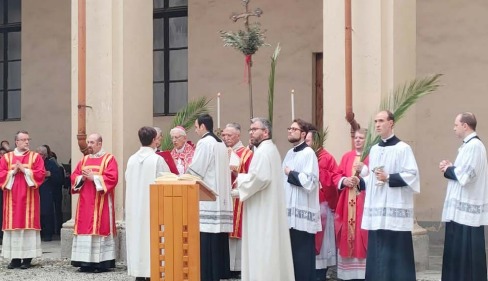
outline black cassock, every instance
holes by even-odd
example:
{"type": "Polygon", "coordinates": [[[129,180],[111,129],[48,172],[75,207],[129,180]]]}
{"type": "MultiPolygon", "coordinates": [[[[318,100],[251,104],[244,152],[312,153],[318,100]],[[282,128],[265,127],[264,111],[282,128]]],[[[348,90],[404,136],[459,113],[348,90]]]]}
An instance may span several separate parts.
{"type": "Polygon", "coordinates": [[[59,188],[62,183],[63,178],[61,174],[60,170],[58,166],[53,160],[49,159],[45,159],[44,162],[45,166],[45,170],[50,172],[52,174],[48,177],[46,177],[44,181],[39,188],[40,195],[41,227],[41,235],[44,240],[48,240],[52,239],[52,235],[54,230],[54,210],[53,191],[58,188],[59,188]]]}

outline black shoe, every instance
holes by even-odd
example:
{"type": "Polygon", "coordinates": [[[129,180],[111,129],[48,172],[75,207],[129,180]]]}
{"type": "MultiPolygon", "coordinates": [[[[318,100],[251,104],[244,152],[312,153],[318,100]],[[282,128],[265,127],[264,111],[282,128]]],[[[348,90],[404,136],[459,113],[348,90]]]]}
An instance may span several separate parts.
{"type": "Polygon", "coordinates": [[[94,272],[95,269],[93,267],[89,267],[83,266],[79,268],[78,271],[79,272],[94,272]]]}
{"type": "Polygon", "coordinates": [[[20,267],[22,269],[27,269],[31,267],[32,266],[31,264],[32,258],[27,258],[29,259],[23,259],[22,264],[20,267]]]}
{"type": "Polygon", "coordinates": [[[93,272],[98,273],[102,273],[107,272],[110,270],[106,268],[98,268],[93,272]]]}
{"type": "Polygon", "coordinates": [[[12,259],[10,263],[8,264],[7,268],[10,269],[20,268],[22,264],[21,263],[21,259],[12,259]]]}

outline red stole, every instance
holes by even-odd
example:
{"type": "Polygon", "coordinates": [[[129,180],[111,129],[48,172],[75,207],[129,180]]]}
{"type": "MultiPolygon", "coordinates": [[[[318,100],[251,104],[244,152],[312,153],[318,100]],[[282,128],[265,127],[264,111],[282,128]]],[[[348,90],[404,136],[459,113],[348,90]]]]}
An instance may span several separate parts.
{"type": "Polygon", "coordinates": [[[178,166],[178,159],[180,159],[184,167],[185,174],[187,170],[189,165],[191,164],[192,160],[195,150],[194,145],[189,141],[185,144],[182,152],[178,152],[176,148],[172,148],[171,154],[174,160],[176,166],[177,164],[178,166]]]}
{"type": "MultiPolygon", "coordinates": [[[[363,213],[365,195],[365,191],[361,191],[358,195],[354,189],[346,187],[340,193],[338,203],[336,210],[335,223],[335,231],[338,250],[338,254],[344,257],[349,258],[353,257],[362,259],[366,258],[367,248],[367,243],[368,239],[366,230],[361,229],[361,225],[363,213]]],[[[339,170],[345,178],[353,175],[353,166],[356,161],[358,161],[356,151],[352,150],[344,155],[339,166],[339,170]]],[[[364,162],[366,166],[368,163],[368,158],[364,162]]]]}
{"type": "Polygon", "coordinates": [[[39,154],[32,151],[28,151],[19,156],[14,154],[14,152],[10,152],[4,155],[0,160],[0,186],[3,190],[3,230],[31,229],[40,230],[40,206],[39,187],[42,183],[45,177],[45,173],[44,162],[42,158],[39,154]],[[25,179],[25,174],[19,171],[14,176],[14,181],[11,190],[6,189],[6,185],[10,178],[9,171],[13,170],[14,166],[17,161],[23,164],[24,168],[31,170],[32,174],[30,180],[35,184],[30,188],[25,179]]]}
{"type": "MultiPolygon", "coordinates": [[[[252,159],[253,153],[248,147],[241,147],[234,151],[240,158],[240,162],[239,166],[235,172],[234,170],[231,175],[232,189],[236,188],[236,177],[237,179],[236,173],[247,173],[252,159]]],[[[237,198],[233,198],[234,203],[233,222],[234,228],[232,233],[230,233],[230,237],[235,238],[242,238],[242,221],[243,203],[237,198]]]]}
{"type": "Polygon", "coordinates": [[[79,193],[79,198],[75,217],[74,234],[107,236],[111,234],[116,236],[115,216],[114,189],[118,181],[118,167],[114,156],[106,152],[102,157],[92,158],[87,155],[80,161],[71,176],[72,189],[72,193],[79,193]],[[82,175],[82,170],[86,168],[92,170],[94,174],[99,175],[103,187],[103,191],[97,191],[94,182],[86,180],[78,191],[74,190],[77,177],[82,175]],[[109,204],[113,206],[110,214],[109,204]]]}

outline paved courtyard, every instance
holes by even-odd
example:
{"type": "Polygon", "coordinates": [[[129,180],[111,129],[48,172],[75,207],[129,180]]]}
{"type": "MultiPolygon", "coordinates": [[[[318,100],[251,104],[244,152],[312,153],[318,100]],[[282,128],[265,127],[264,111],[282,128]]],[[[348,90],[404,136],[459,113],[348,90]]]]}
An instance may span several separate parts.
{"type": "MultiPolygon", "coordinates": [[[[77,272],[77,269],[71,266],[69,260],[60,258],[60,241],[53,241],[49,242],[42,242],[43,256],[32,261],[33,267],[25,270],[19,269],[8,270],[7,266],[10,261],[0,258],[0,280],[11,280],[50,281],[93,280],[101,281],[134,280],[134,278],[127,276],[126,266],[122,264],[117,264],[117,266],[113,271],[102,273],[83,273],[77,272]]],[[[417,273],[417,280],[422,281],[436,281],[440,280],[440,273],[442,257],[442,247],[431,247],[429,260],[430,270],[417,273]]],[[[328,272],[329,278],[326,280],[334,281],[338,279],[335,276],[335,267],[328,272]]],[[[228,280],[231,281],[238,281],[236,280],[228,280]]]]}

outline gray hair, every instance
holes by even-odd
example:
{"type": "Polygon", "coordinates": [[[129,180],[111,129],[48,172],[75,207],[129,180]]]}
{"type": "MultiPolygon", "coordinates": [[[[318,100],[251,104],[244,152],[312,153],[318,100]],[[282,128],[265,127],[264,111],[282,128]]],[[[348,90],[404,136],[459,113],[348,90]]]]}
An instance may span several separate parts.
{"type": "Polygon", "coordinates": [[[15,139],[15,142],[18,138],[19,134],[28,134],[26,135],[30,134],[25,130],[22,130],[18,131],[15,135],[14,141],[15,139]]]}
{"type": "Polygon", "coordinates": [[[232,123],[228,123],[226,126],[226,128],[233,128],[239,132],[240,134],[241,130],[241,125],[235,122],[230,122],[232,123]]]}
{"type": "Polygon", "coordinates": [[[268,135],[271,140],[272,136],[272,125],[270,121],[268,119],[260,117],[256,117],[251,119],[251,123],[260,122],[264,128],[265,129],[268,131],[268,135]]]}
{"type": "Polygon", "coordinates": [[[48,152],[46,147],[41,145],[42,146],[37,147],[36,151],[43,156],[48,156],[48,152]]]}
{"type": "Polygon", "coordinates": [[[157,135],[162,135],[162,130],[158,127],[153,127],[156,131],[157,135]]]}

